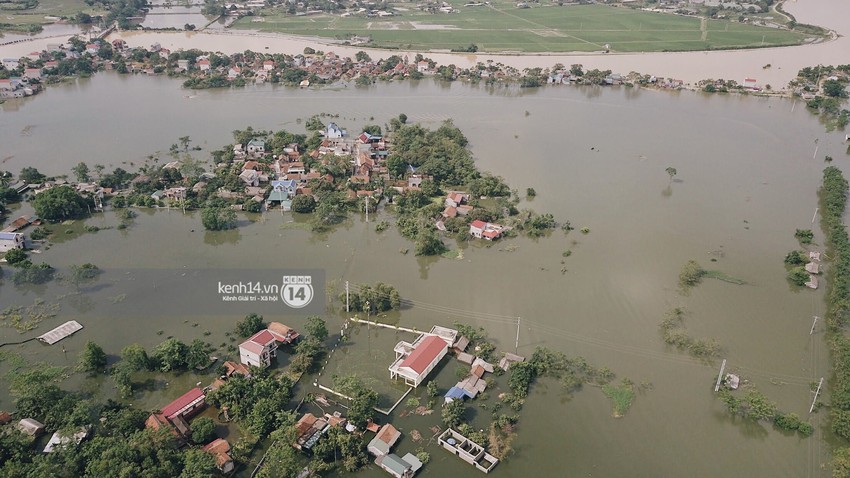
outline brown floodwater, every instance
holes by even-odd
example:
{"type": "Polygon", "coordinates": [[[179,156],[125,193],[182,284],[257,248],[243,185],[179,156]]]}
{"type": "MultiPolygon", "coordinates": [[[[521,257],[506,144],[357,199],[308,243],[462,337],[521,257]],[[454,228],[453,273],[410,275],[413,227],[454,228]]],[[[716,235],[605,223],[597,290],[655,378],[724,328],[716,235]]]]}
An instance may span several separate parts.
{"type": "MultiPolygon", "coordinates": [[[[339,292],[343,284],[390,283],[415,305],[390,318],[420,329],[457,320],[484,327],[502,350],[512,350],[517,330],[512,317],[521,317],[519,353],[530,354],[538,345],[584,357],[638,383],[652,383],[651,390],[639,394],[625,418],[612,419],[611,404],[595,386],[567,398],[555,380],[536,384],[523,410],[514,455],[494,470],[495,476],[599,476],[604,477],[829,476],[828,412],[809,415],[810,383],[829,373],[829,358],[820,326],[809,336],[813,316],[824,312],[823,291],[794,290],[785,279],[784,254],[796,247],[794,228],[814,228],[816,244],[824,237],[812,220],[826,154],[842,169],[847,163],[843,133],[829,133],[802,105],[791,100],[660,92],[640,89],[567,87],[523,90],[425,82],[383,84],[378,87],[299,90],[267,85],[229,91],[186,91],[177,80],[105,75],[51,88],[34,99],[0,105],[0,170],[35,166],[49,175],[67,174],[78,161],[130,168],[189,134],[200,158],[232,141],[231,130],[245,128],[304,131],[300,120],[319,113],[339,114],[334,120],[351,132],[369,123],[383,124],[400,113],[431,128],[450,118],[466,133],[481,168],[503,176],[514,189],[536,188],[537,197],[520,205],[570,221],[576,230],[539,239],[515,238],[492,244],[462,244],[463,259],[422,259],[398,251],[413,246],[392,228],[380,235],[357,214],[329,235],[317,236],[285,224],[304,219],[276,213],[243,217],[236,231],[204,233],[199,214],[175,210],[141,211],[132,227],[120,232],[114,212],[96,215],[84,223],[114,228],[86,234],[81,223],[58,227],[56,244],[35,257],[60,268],[91,261],[106,270],[96,286],[86,287],[82,296],[60,297],[74,289],[62,284],[19,290],[7,281],[0,288],[0,305],[31,304],[38,297],[61,306],[60,313],[27,334],[0,328],[2,341],[33,336],[74,317],[86,328],[53,348],[32,343],[7,349],[29,360],[71,365],[87,339],[97,341],[112,355],[133,341],[151,347],[171,334],[187,342],[198,336],[216,345],[232,343],[224,335],[243,314],[202,312],[177,316],[161,312],[193,295],[191,276],[173,288],[135,282],[142,272],[160,269],[174,281],[175,270],[323,268],[332,289],[339,292]],[[805,440],[776,430],[772,426],[731,419],[712,392],[719,364],[705,364],[664,346],[658,326],[666,310],[685,307],[687,331],[695,337],[717,338],[730,367],[786,410],[813,421],[816,435],[805,440]],[[708,279],[684,297],[677,289],[678,271],[688,259],[748,282],[741,286],[708,279]],[[673,182],[664,170],[670,165],[679,171],[673,182]]],[[[344,352],[358,360],[333,364],[386,379],[395,331],[372,331],[371,339],[361,330],[344,352]]],[[[208,376],[185,375],[166,382],[153,379],[133,403],[152,409],[208,376]]],[[[423,476],[477,477],[481,473],[433,445],[423,476]]],[[[111,397],[110,382],[74,377],[68,381],[111,397]]],[[[405,430],[430,426],[419,417],[395,420],[405,430]]],[[[445,388],[454,380],[455,364],[447,364],[438,379],[445,388]]],[[[301,328],[304,317],[265,315],[301,328]]],[[[339,330],[345,315],[328,314],[330,330],[339,330]]],[[[11,397],[2,389],[0,408],[11,407],[11,397]]],[[[419,446],[407,441],[401,443],[402,454],[419,446]]],[[[476,425],[486,425],[485,412],[476,416],[476,425]]],[[[364,476],[386,476],[375,467],[364,476]]]]}

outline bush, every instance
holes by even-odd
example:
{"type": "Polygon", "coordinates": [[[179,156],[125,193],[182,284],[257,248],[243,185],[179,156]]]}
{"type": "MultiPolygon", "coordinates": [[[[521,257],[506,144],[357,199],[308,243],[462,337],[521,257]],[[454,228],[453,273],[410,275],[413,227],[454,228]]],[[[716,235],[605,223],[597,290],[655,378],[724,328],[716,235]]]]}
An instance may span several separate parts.
{"type": "Polygon", "coordinates": [[[211,442],[215,437],[215,423],[211,418],[205,417],[201,417],[194,420],[191,424],[191,436],[192,442],[199,445],[211,442]]]}
{"type": "Polygon", "coordinates": [[[797,229],[794,236],[798,239],[801,244],[811,244],[814,237],[814,235],[812,231],[808,229],[803,230],[797,229]]]}
{"type": "Polygon", "coordinates": [[[26,252],[22,249],[15,248],[10,250],[5,253],[4,257],[8,264],[13,266],[23,261],[27,260],[27,256],[26,252]]]}
{"type": "Polygon", "coordinates": [[[792,268],[789,272],[787,277],[789,281],[798,286],[804,286],[809,280],[809,275],[805,268],[801,266],[792,268]]]}
{"type": "Polygon", "coordinates": [[[695,260],[689,260],[683,267],[680,273],[679,278],[680,286],[685,288],[694,286],[698,284],[705,273],[705,271],[695,260]]]}
{"type": "Polygon", "coordinates": [[[233,210],[221,207],[207,207],[202,212],[202,222],[205,229],[213,231],[231,229],[235,227],[236,223],[236,216],[233,210]]]}
{"type": "Polygon", "coordinates": [[[784,261],[785,265],[797,266],[802,265],[808,262],[807,258],[805,256],[801,251],[797,250],[793,250],[786,255],[784,261]]]}
{"type": "Polygon", "coordinates": [[[311,213],[315,210],[316,206],[316,202],[312,195],[303,194],[294,197],[291,204],[291,208],[293,212],[302,213],[311,213]]]}

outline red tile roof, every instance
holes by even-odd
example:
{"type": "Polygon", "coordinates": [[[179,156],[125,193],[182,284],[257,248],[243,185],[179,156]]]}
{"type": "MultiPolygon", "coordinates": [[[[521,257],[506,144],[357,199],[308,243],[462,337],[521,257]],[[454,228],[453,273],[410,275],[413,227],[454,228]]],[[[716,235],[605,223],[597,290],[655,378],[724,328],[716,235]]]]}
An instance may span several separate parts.
{"type": "Polygon", "coordinates": [[[438,336],[429,336],[420,342],[410,355],[403,360],[399,367],[407,367],[420,374],[424,372],[427,368],[447,347],[446,342],[438,336]]]}
{"type": "Polygon", "coordinates": [[[161,409],[161,414],[170,419],[177,415],[181,410],[199,399],[203,399],[205,396],[203,391],[200,388],[196,387],[161,409]]]}
{"type": "Polygon", "coordinates": [[[480,229],[484,229],[486,227],[486,223],[480,220],[475,220],[469,225],[472,227],[480,229]]]}
{"type": "Polygon", "coordinates": [[[253,342],[263,346],[265,346],[276,340],[275,336],[267,329],[265,329],[250,337],[246,342],[253,342]]]}

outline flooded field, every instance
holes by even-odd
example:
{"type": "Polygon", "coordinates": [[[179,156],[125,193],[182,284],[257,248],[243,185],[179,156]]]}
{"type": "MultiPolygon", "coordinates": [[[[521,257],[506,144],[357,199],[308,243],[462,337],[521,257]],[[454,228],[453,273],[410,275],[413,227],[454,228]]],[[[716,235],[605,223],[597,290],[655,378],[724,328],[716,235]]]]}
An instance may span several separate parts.
{"type": "MultiPolygon", "coordinates": [[[[205,233],[198,213],[143,209],[129,229],[83,233],[81,222],[61,227],[56,244],[36,257],[59,268],[90,261],[106,271],[97,285],[74,297],[68,285],[54,284],[42,290],[17,289],[7,282],[0,287],[0,303],[28,305],[38,297],[62,307],[58,317],[46,320],[26,338],[73,318],[86,327],[57,348],[31,343],[9,349],[29,360],[73,365],[84,342],[94,339],[111,355],[133,341],[151,347],[171,334],[187,342],[198,336],[225,350],[231,342],[225,335],[245,313],[168,314],[160,311],[195,294],[192,280],[173,288],[132,282],[141,270],[207,269],[211,274],[230,269],[312,268],[325,270],[331,292],[341,293],[343,284],[390,283],[414,304],[389,319],[419,330],[458,321],[484,327],[502,350],[513,351],[517,329],[513,318],[521,318],[519,354],[529,354],[540,345],[611,368],[618,376],[652,384],[622,420],[611,417],[611,402],[592,386],[567,399],[555,381],[536,385],[523,410],[514,455],[494,470],[494,476],[524,476],[530,468],[540,476],[692,476],[827,477],[830,440],[825,412],[811,415],[816,435],[805,440],[761,425],[731,419],[711,392],[719,364],[706,364],[664,346],[658,326],[666,310],[683,306],[690,335],[717,339],[730,367],[786,410],[807,418],[812,396],[809,383],[829,374],[828,354],[819,331],[809,336],[812,317],[823,313],[823,291],[793,290],[786,281],[783,255],[797,246],[794,228],[814,228],[816,244],[824,237],[812,222],[825,154],[846,171],[844,133],[829,133],[800,105],[789,100],[665,93],[639,89],[563,88],[524,90],[423,82],[301,91],[268,85],[232,91],[186,91],[173,79],[124,77],[106,72],[86,81],[52,87],[34,99],[0,105],[0,168],[16,172],[28,165],[52,175],[67,174],[78,161],[130,168],[189,134],[200,158],[232,141],[231,131],[245,128],[304,131],[300,120],[321,112],[340,115],[333,120],[351,132],[369,123],[382,124],[401,113],[431,128],[450,118],[468,137],[481,168],[503,176],[514,189],[536,188],[537,197],[520,205],[570,221],[577,230],[539,239],[517,238],[496,243],[463,245],[463,259],[424,259],[398,253],[412,246],[393,229],[376,234],[374,221],[355,215],[331,234],[320,236],[287,225],[294,217],[277,213],[242,217],[237,231],[205,233]],[[690,259],[747,282],[742,286],[707,279],[687,296],[679,293],[677,280],[682,265],[690,259]],[[675,181],[664,171],[676,167],[675,181]]],[[[394,331],[360,329],[341,371],[355,364],[394,393],[387,370],[397,336],[394,331]]],[[[481,473],[434,446],[425,474],[478,478],[481,473]]],[[[180,394],[186,385],[208,378],[188,374],[176,384],[156,383],[133,403],[151,408],[180,394]]],[[[84,222],[102,227],[116,226],[119,220],[109,210],[84,222]]],[[[326,319],[333,334],[347,320],[338,303],[326,319]]],[[[266,318],[302,328],[304,317],[266,314],[266,318]]],[[[425,429],[422,416],[397,420],[402,428],[425,429]]],[[[456,372],[451,362],[438,375],[441,386],[450,385],[456,372]]],[[[109,397],[110,385],[86,380],[84,384],[109,397]]],[[[2,328],[0,338],[5,342],[23,337],[11,328],[2,328]]],[[[12,404],[4,390],[0,409],[12,404]]],[[[386,476],[375,467],[363,476],[386,476]]]]}

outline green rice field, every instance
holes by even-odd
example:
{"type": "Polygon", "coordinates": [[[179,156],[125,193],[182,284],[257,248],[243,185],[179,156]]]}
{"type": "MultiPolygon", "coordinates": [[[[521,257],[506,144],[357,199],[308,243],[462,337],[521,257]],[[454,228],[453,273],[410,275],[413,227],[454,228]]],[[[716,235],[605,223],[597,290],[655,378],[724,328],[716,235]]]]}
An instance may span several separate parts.
{"type": "Polygon", "coordinates": [[[798,32],[718,20],[705,20],[697,17],[648,12],[629,8],[600,5],[572,5],[564,6],[535,4],[530,8],[518,9],[513,2],[495,1],[488,5],[468,7],[456,2],[457,13],[429,13],[417,10],[413,4],[395,4],[397,15],[386,17],[347,16],[324,14],[292,16],[275,9],[267,9],[257,17],[246,17],[238,21],[233,28],[342,39],[355,35],[372,37],[370,46],[427,50],[446,50],[463,48],[475,43],[479,51],[496,52],[508,51],[535,52],[601,51],[607,48],[614,52],[675,51],[744,48],[798,44],[808,41],[811,37],[798,32]]]}

